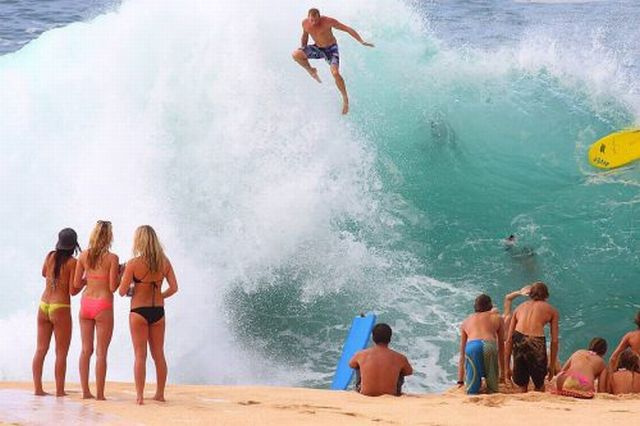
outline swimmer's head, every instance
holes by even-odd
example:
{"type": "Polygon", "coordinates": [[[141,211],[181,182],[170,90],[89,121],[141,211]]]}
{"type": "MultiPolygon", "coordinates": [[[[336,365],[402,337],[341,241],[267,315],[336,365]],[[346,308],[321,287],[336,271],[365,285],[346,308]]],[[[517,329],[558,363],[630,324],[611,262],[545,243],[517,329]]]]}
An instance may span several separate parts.
{"type": "Polygon", "coordinates": [[[311,25],[316,25],[320,20],[320,15],[321,17],[319,10],[316,8],[310,8],[308,12],[308,18],[311,25]]]}
{"type": "Polygon", "coordinates": [[[485,312],[491,311],[493,307],[491,299],[488,295],[484,294],[480,294],[475,300],[474,305],[474,309],[476,313],[485,312]]]}
{"type": "Polygon", "coordinates": [[[503,240],[504,245],[511,246],[515,245],[516,241],[516,239],[515,235],[512,234],[503,240]]]}

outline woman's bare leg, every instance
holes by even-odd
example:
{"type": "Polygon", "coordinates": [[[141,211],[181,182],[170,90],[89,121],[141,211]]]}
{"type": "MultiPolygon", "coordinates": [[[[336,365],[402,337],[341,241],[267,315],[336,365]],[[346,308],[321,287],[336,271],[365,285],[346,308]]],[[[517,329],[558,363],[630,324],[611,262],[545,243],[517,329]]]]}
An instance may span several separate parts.
{"type": "Polygon", "coordinates": [[[46,395],[49,393],[44,392],[42,385],[42,374],[44,359],[48,351],[53,330],[53,324],[49,321],[47,316],[38,308],[37,325],[37,345],[32,364],[32,370],[34,386],[34,394],[40,396],[46,395]]]}
{"type": "Polygon", "coordinates": [[[167,365],[164,353],[165,322],[165,318],[163,318],[150,326],[149,337],[149,345],[151,354],[156,368],[157,384],[156,392],[154,398],[156,401],[165,401],[164,396],[164,391],[168,372],[167,365]]]}
{"type": "Polygon", "coordinates": [[[82,342],[82,347],[79,362],[79,371],[82,390],[83,395],[83,399],[95,398],[90,391],[89,383],[90,361],[91,355],[93,354],[94,344],[94,335],[95,321],[91,319],[85,319],[80,316],[80,323],[82,342]]]}
{"type": "Polygon", "coordinates": [[[113,327],[113,309],[107,309],[98,314],[95,319],[96,327],[96,335],[97,339],[96,344],[96,382],[97,390],[96,399],[101,400],[105,400],[104,393],[107,365],[107,354],[109,345],[112,337],[113,327]]]}
{"type": "Polygon", "coordinates": [[[142,406],[144,399],[144,390],[146,374],[146,367],[147,345],[149,334],[149,327],[145,318],[138,314],[132,312],[129,317],[130,321],[130,329],[134,351],[135,358],[134,367],[134,374],[137,397],[136,403],[142,406]]]}
{"type": "Polygon", "coordinates": [[[72,335],[72,321],[70,313],[70,308],[66,307],[62,307],[55,310],[51,315],[56,345],[55,376],[56,386],[56,396],[65,396],[65,382],[67,363],[67,357],[72,335]]]}

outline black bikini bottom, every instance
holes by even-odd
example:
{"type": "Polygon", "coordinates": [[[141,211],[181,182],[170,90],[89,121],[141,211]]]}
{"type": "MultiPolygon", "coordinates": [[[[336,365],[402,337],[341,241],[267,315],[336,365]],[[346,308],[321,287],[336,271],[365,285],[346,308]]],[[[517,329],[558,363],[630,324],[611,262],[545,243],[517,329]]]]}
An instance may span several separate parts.
{"type": "Polygon", "coordinates": [[[163,306],[158,306],[154,307],[140,307],[132,309],[130,312],[136,313],[144,317],[148,324],[152,324],[158,321],[164,317],[165,313],[163,306]]]}

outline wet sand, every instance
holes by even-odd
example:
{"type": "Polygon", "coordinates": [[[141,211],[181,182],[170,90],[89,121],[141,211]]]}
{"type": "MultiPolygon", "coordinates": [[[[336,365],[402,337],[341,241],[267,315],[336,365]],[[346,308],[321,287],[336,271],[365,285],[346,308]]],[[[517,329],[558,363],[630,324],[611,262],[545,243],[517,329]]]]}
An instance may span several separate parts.
{"type": "MultiPolygon", "coordinates": [[[[115,425],[150,424],[219,424],[242,425],[271,424],[304,425],[399,424],[432,425],[468,425],[480,422],[489,422],[496,425],[519,425],[532,423],[544,425],[571,424],[591,425],[636,424],[640,416],[640,396],[624,396],[598,395],[592,400],[579,400],[543,393],[482,395],[469,397],[456,390],[438,394],[426,394],[369,398],[354,393],[312,389],[252,386],[207,386],[169,385],[166,392],[167,402],[163,403],[147,400],[143,406],[135,405],[135,389],[132,383],[108,383],[106,390],[108,401],[82,400],[79,385],[68,384],[68,397],[60,398],[53,396],[37,397],[32,395],[31,383],[0,382],[0,424],[111,424],[115,425]]],[[[145,391],[148,397],[153,395],[153,384],[145,391]]],[[[53,385],[48,382],[44,389],[51,392],[53,385]]]]}

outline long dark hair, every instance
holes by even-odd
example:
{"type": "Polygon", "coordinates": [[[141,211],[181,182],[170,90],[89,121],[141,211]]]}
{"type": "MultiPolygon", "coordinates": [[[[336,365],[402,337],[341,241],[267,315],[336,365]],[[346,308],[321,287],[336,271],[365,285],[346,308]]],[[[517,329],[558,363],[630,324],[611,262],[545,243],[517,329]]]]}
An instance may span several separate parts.
{"type": "Polygon", "coordinates": [[[67,250],[59,249],[54,251],[54,277],[55,279],[59,278],[61,268],[66,262],[70,258],[74,255],[77,249],[76,248],[67,250]]]}

